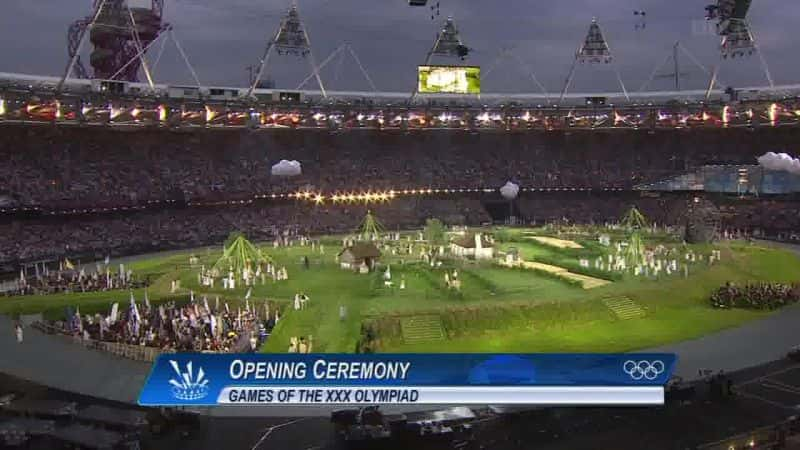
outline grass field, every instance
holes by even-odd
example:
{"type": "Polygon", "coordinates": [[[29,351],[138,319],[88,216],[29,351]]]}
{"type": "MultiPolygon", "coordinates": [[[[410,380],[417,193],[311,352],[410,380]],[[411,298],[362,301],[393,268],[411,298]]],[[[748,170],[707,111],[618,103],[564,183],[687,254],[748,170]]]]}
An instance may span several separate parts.
{"type": "MultiPolygon", "coordinates": [[[[379,272],[362,275],[340,269],[335,260],[342,240],[324,237],[325,255],[304,245],[276,249],[267,244],[262,249],[289,272],[289,280],[256,285],[250,301],[261,306],[266,299],[282,302],[282,318],[262,350],[270,352],[284,352],[291,336],[313,336],[316,352],[354,352],[365,328],[375,333],[374,347],[377,351],[408,352],[477,352],[626,351],[690,339],[766,316],[767,312],[711,309],[707,300],[710,292],[728,281],[800,281],[800,270],[795,253],[741,242],[722,243],[712,248],[722,250],[723,260],[713,265],[698,263],[691,267],[688,279],[680,274],[653,279],[587,269],[590,276],[601,276],[614,282],[591,290],[533,271],[501,267],[493,261],[473,261],[445,258],[443,268],[433,270],[416,256],[393,256],[384,251],[379,272]],[[458,270],[462,285],[461,293],[446,289],[443,278],[444,269],[458,270]],[[307,310],[291,311],[290,300],[299,291],[311,297],[307,310]],[[381,276],[386,264],[390,265],[395,287],[385,287],[381,276]],[[344,305],[348,311],[345,321],[339,318],[339,305],[344,305]],[[301,261],[304,255],[310,259],[310,269],[304,269],[301,261]],[[401,277],[405,279],[406,290],[396,289],[401,277]],[[608,305],[622,305],[618,312],[608,305]]],[[[130,263],[135,273],[151,275],[155,281],[147,290],[153,303],[172,299],[187,300],[190,288],[198,296],[218,297],[232,306],[242,303],[247,288],[239,287],[234,291],[201,288],[197,279],[198,268],[187,264],[192,253],[208,268],[221,255],[221,246],[214,248],[150,256],[130,263]],[[168,292],[171,279],[181,279],[182,290],[174,295],[168,292]]],[[[494,229],[499,252],[515,247],[525,259],[580,270],[578,258],[593,259],[609,251],[597,243],[597,230],[585,228],[551,237],[578,242],[582,248],[564,248],[529,239],[532,234],[548,235],[549,230],[494,229]]],[[[66,306],[79,306],[82,313],[107,312],[112,302],[128,302],[129,292],[118,292],[0,298],[0,313],[20,314],[43,313],[49,318],[62,315],[66,306]]],[[[647,235],[648,247],[658,244],[683,248],[674,238],[664,234],[647,235]]],[[[712,250],[711,245],[690,246],[698,254],[712,250]]],[[[133,293],[140,302],[144,292],[140,290],[133,293]]],[[[618,233],[611,240],[623,239],[618,233]]]]}

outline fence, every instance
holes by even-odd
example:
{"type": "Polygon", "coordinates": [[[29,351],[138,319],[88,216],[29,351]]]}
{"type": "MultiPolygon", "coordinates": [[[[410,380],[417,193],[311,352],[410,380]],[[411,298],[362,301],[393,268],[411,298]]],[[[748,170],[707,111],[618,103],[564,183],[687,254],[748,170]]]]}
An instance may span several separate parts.
{"type": "Polygon", "coordinates": [[[159,355],[166,352],[158,348],[143,346],[101,341],[68,336],[62,329],[42,322],[32,323],[32,327],[37,329],[47,334],[55,334],[72,340],[76,343],[90,349],[99,350],[120,357],[137,361],[148,362],[154,362],[159,355]]]}

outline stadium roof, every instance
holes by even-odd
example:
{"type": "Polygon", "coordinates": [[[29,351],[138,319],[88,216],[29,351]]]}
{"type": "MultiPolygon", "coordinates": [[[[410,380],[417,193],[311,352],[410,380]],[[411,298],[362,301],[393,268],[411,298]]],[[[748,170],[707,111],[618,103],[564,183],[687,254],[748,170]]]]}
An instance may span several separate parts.
{"type": "MultiPolygon", "coordinates": [[[[519,93],[483,93],[476,95],[448,94],[420,94],[415,97],[413,103],[420,104],[435,102],[451,102],[481,104],[497,104],[507,102],[529,102],[553,105],[558,99],[559,93],[521,92],[519,93]]],[[[279,92],[300,92],[307,99],[318,102],[356,100],[371,100],[377,103],[411,103],[411,92],[334,91],[327,91],[325,96],[320,90],[256,89],[254,95],[268,95],[279,92]]],[[[59,77],[0,72],[0,88],[25,88],[54,91],[60,80],[59,77]]],[[[629,92],[630,103],[663,102],[667,100],[692,101],[700,101],[706,99],[707,92],[703,90],[684,90],[682,91],[655,91],[629,92]]],[[[795,96],[800,94],[800,84],[770,86],[750,86],[737,89],[741,100],[795,96]]],[[[618,92],[573,92],[565,95],[566,104],[584,104],[587,98],[605,98],[608,103],[627,104],[625,93],[618,92]]],[[[238,99],[242,99],[249,88],[243,87],[205,86],[155,84],[155,90],[157,95],[167,95],[170,88],[195,89],[205,93],[213,89],[238,92],[238,99]]],[[[84,94],[91,91],[93,83],[103,80],[68,79],[62,91],[67,94],[84,94]]],[[[151,90],[147,83],[127,83],[132,87],[136,87],[143,97],[151,90]]],[[[725,94],[724,90],[716,89],[710,93],[709,100],[721,100],[725,94]]]]}

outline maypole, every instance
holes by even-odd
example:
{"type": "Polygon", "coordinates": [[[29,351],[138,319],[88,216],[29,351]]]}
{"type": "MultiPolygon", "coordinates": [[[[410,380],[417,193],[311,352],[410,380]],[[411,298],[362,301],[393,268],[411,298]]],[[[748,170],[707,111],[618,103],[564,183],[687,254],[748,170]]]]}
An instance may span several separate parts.
{"type": "Polygon", "coordinates": [[[376,219],[370,210],[368,210],[363,220],[359,230],[360,234],[367,240],[377,240],[380,234],[383,233],[384,229],[380,222],[376,219]]]}
{"type": "Polygon", "coordinates": [[[628,211],[622,219],[621,223],[630,234],[627,248],[625,250],[625,256],[626,264],[630,267],[640,266],[644,263],[645,255],[645,247],[641,231],[647,227],[647,221],[643,214],[634,206],[628,211]]]}
{"type": "Polygon", "coordinates": [[[237,277],[242,275],[244,269],[251,270],[253,265],[257,265],[273,261],[269,256],[265,254],[253,244],[242,234],[237,232],[231,234],[226,242],[223,250],[223,254],[214,265],[213,269],[219,273],[225,273],[225,271],[232,271],[237,277]]]}

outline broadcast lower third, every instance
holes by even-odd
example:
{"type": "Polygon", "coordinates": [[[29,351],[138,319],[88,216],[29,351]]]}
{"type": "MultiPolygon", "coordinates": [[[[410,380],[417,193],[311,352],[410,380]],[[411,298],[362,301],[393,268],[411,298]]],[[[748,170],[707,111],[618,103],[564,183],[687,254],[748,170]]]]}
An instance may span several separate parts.
{"type": "Polygon", "coordinates": [[[451,387],[336,387],[230,386],[222,389],[217,399],[218,404],[258,405],[273,404],[294,404],[301,405],[324,404],[332,405],[383,404],[458,404],[551,405],[571,406],[576,405],[664,405],[664,388],[660,386],[577,387],[556,387],[534,386],[508,387],[481,387],[473,386],[451,387]]]}

